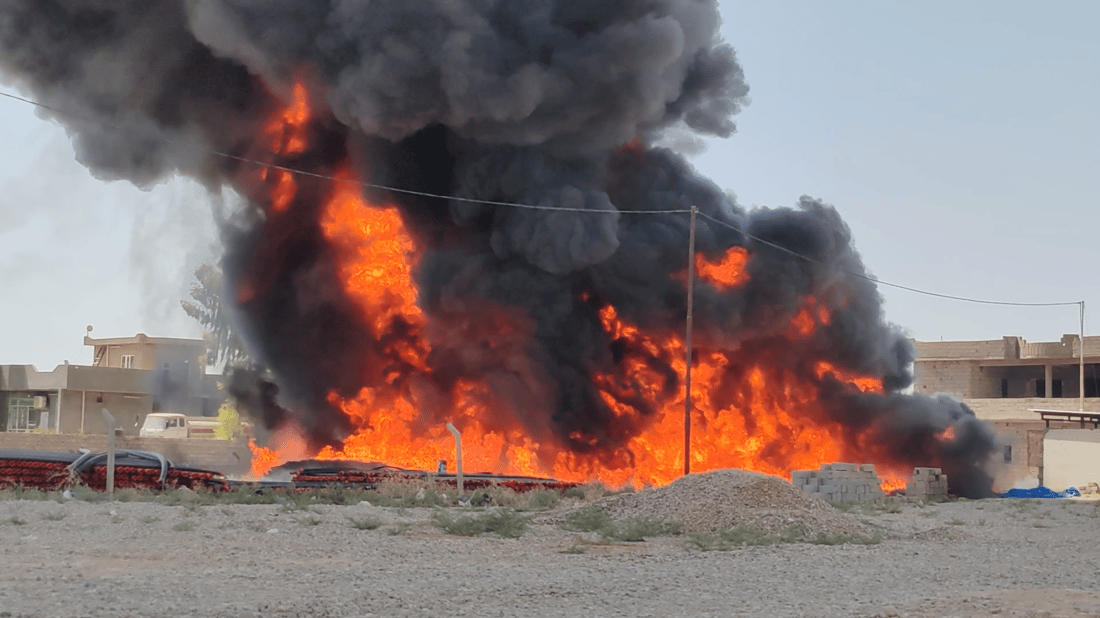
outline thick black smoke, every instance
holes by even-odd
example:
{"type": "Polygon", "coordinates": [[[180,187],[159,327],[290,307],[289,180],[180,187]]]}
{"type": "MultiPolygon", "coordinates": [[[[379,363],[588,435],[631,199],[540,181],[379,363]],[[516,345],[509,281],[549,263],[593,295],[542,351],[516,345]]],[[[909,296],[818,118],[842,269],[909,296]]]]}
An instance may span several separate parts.
{"type": "Polygon", "coordinates": [[[959,490],[975,496],[990,489],[983,466],[994,445],[991,432],[957,401],[898,394],[911,383],[912,346],[884,317],[875,285],[850,274],[865,270],[835,209],[807,197],[794,209],[745,211],[673,152],[651,146],[669,131],[728,137],[749,90],[732,48],[720,40],[717,0],[2,0],[0,4],[0,67],[6,79],[61,113],[42,112],[68,129],[79,160],[100,177],[127,179],[143,187],[182,172],[215,187],[231,184],[253,207],[225,224],[227,294],[235,299],[253,354],[278,377],[280,406],[241,373],[233,389],[277,424],[293,416],[316,445],[338,443],[352,428],[327,399],[330,392],[353,398],[363,386],[382,386],[416,401],[427,425],[445,420],[457,384],[466,379],[483,384],[501,426],[523,426],[535,439],[616,465],[629,465],[625,444],[651,421],[658,403],[639,396],[621,369],[624,358],[639,359],[664,378],[663,397],[682,389],[671,360],[606,334],[598,312],[611,305],[622,319],[652,333],[680,332],[684,320],[687,216],[643,212],[699,207],[698,252],[715,259],[737,245],[750,250],[750,281],[730,291],[700,284],[695,311],[698,347],[729,359],[714,389],[717,405],[736,408],[745,371],[760,364],[820,386],[826,417],[881,460],[945,466],[959,490]],[[416,277],[427,325],[393,320],[381,338],[367,326],[339,283],[339,249],[326,240],[318,220],[333,183],[303,176],[288,216],[271,211],[272,183],[245,159],[258,159],[326,175],[346,165],[371,182],[456,197],[568,208],[574,211],[507,208],[464,201],[372,192],[370,199],[397,204],[421,247],[416,277]],[[294,155],[276,155],[263,127],[290,98],[293,83],[305,83],[316,118],[308,126],[310,148],[294,155]],[[881,377],[887,395],[857,394],[816,370],[820,360],[846,371],[881,377]],[[832,317],[807,339],[792,340],[786,332],[808,296],[829,309],[832,317]],[[426,370],[411,367],[400,348],[430,343],[426,370]],[[634,408],[635,416],[615,416],[600,395],[601,389],[634,408]],[[936,438],[954,426],[956,441],[936,438]],[[596,385],[596,376],[610,376],[616,383],[596,385]]]}

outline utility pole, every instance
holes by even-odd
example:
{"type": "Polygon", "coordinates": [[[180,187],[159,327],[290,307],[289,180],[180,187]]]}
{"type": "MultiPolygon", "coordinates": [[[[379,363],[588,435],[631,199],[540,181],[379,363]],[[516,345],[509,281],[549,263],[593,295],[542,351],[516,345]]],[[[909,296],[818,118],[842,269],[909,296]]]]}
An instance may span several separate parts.
{"type": "Polygon", "coordinates": [[[1083,300],[1079,303],[1080,309],[1080,327],[1079,350],[1079,411],[1084,412],[1085,384],[1084,358],[1085,354],[1084,349],[1085,345],[1084,334],[1084,323],[1085,301],[1083,300]]]}
{"type": "Polygon", "coordinates": [[[684,446],[684,475],[690,475],[690,444],[692,401],[691,378],[693,358],[692,351],[693,305],[695,270],[695,234],[697,207],[693,205],[690,212],[687,291],[686,330],[685,341],[686,353],[685,388],[684,446]]]}

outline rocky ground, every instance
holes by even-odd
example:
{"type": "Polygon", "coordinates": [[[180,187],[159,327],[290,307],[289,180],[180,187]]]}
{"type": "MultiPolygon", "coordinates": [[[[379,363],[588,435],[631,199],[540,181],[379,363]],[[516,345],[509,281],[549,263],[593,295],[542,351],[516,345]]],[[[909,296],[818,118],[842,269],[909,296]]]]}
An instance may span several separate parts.
{"type": "MultiPolygon", "coordinates": [[[[841,510],[822,504],[806,504],[772,480],[762,481],[737,473],[693,479],[693,483],[594,502],[620,524],[631,516],[693,519],[682,532],[631,543],[604,533],[573,530],[594,503],[566,498],[548,511],[533,512],[529,529],[518,538],[448,535],[437,525],[438,508],[378,506],[362,501],[339,505],[282,500],[276,504],[210,504],[200,496],[177,495],[151,502],[146,497],[124,496],[132,501],[109,501],[92,494],[31,500],[9,491],[0,502],[0,616],[68,617],[81,616],[224,616],[233,618],[311,616],[866,616],[1061,616],[1100,616],[1100,502],[998,499],[841,510]],[[799,542],[782,542],[766,533],[787,522],[800,525],[799,542]],[[703,511],[745,533],[757,521],[759,535],[726,534],[700,517],[703,511]],[[755,504],[746,492],[753,486],[761,493],[755,504]],[[690,500],[692,495],[727,498],[690,500]],[[745,539],[762,545],[739,547],[745,539]]],[[[494,511],[449,506],[452,521],[464,513],[482,519],[494,511]]]]}

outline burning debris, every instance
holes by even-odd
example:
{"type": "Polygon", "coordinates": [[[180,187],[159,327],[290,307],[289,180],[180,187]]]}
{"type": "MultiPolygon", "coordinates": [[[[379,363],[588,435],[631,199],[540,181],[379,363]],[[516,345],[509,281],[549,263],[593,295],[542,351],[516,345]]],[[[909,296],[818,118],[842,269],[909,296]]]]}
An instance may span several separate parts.
{"type": "Polygon", "coordinates": [[[849,230],[832,207],[805,196],[796,207],[747,212],[676,154],[653,145],[669,131],[728,137],[749,90],[732,48],[720,40],[716,0],[411,2],[226,0],[135,2],[84,0],[10,0],[0,10],[0,65],[8,81],[30,91],[69,132],[79,159],[101,178],[124,178],[144,187],[174,173],[194,176],[214,189],[229,186],[248,201],[247,209],[222,217],[227,293],[235,302],[239,328],[278,387],[252,372],[236,375],[232,389],[273,431],[271,464],[294,457],[357,458],[424,470],[453,453],[446,421],[464,431],[467,469],[614,483],[668,483],[682,470],[688,216],[682,212],[698,207],[695,302],[693,470],[738,467],[780,475],[844,458],[875,462],[884,476],[925,464],[942,467],[959,495],[988,494],[991,480],[982,468],[994,446],[991,431],[954,399],[901,394],[911,381],[912,345],[882,317],[881,300],[852,245],[849,230]]]}

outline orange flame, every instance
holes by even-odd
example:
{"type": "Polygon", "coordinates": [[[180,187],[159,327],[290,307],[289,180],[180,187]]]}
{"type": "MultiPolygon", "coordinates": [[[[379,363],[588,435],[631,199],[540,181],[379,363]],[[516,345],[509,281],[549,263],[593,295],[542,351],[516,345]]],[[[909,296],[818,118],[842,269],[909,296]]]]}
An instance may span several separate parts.
{"type": "Polygon", "coordinates": [[[750,257],[747,251],[739,246],[729,249],[721,259],[715,262],[708,261],[701,253],[696,255],[696,269],[700,278],[714,285],[720,289],[726,289],[742,285],[748,281],[749,277],[746,267],[750,257]]]}
{"type": "MultiPolygon", "coordinates": [[[[433,342],[449,336],[447,327],[430,324],[418,304],[413,276],[418,246],[405,228],[399,211],[392,205],[368,203],[352,183],[333,183],[331,197],[322,210],[321,229],[338,254],[340,273],[347,294],[360,306],[362,316],[380,342],[397,320],[416,335],[389,343],[388,353],[403,366],[387,369],[379,384],[347,398],[331,392],[328,402],[342,410],[356,430],[337,448],[326,448],[318,453],[305,453],[301,432],[294,426],[281,429],[265,448],[254,446],[252,475],[258,477],[280,463],[303,457],[376,461],[399,467],[432,470],[439,460],[454,461],[454,440],[442,424],[425,425],[425,417],[446,418],[462,430],[464,470],[553,477],[566,481],[600,480],[612,486],[666,484],[678,477],[683,469],[685,392],[669,392],[667,373],[654,368],[645,355],[682,376],[687,368],[685,343],[678,335],[650,333],[622,319],[610,304],[599,311],[606,335],[640,353],[624,356],[612,372],[593,377],[613,418],[609,419],[610,446],[597,459],[560,446],[550,430],[527,427],[514,412],[503,409],[491,386],[458,379],[452,393],[441,394],[412,374],[425,373],[433,342]],[[643,426],[641,434],[616,438],[615,426],[643,426]],[[436,415],[419,413],[434,406],[436,415]]],[[[810,419],[826,417],[813,413],[819,405],[816,388],[788,370],[737,356],[737,352],[697,349],[693,360],[691,469],[697,471],[735,467],[788,477],[793,469],[814,469],[846,454],[839,428],[810,419]]],[[[273,152],[289,155],[304,152],[311,113],[304,86],[296,85],[291,103],[264,130],[273,152]]],[[[696,255],[698,278],[722,290],[746,284],[751,254],[736,246],[716,261],[696,255]]],[[[484,316],[483,323],[453,327],[480,332],[487,346],[523,346],[530,334],[521,319],[502,312],[484,316]]],[[[269,184],[271,212],[286,212],[298,191],[293,175],[277,170],[261,179],[269,184]]],[[[831,320],[828,308],[809,297],[789,327],[803,338],[831,320]]],[[[846,374],[823,361],[816,366],[819,379],[827,374],[856,391],[881,392],[881,382],[870,377],[846,374]]],[[[575,434],[567,438],[581,444],[599,439],[575,434]]],[[[346,169],[336,174],[341,179],[354,180],[346,169]]]]}

